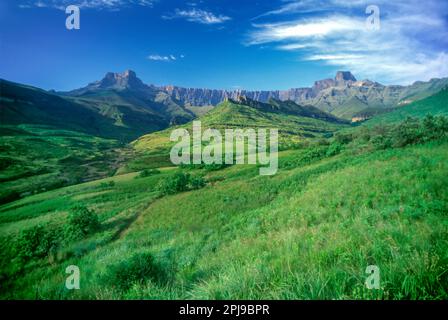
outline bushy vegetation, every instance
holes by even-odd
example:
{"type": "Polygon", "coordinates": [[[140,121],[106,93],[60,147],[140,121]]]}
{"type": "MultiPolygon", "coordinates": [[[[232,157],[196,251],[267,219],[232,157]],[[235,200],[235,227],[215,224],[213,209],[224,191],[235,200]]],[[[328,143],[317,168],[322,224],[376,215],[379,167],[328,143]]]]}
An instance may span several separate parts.
{"type": "Polygon", "coordinates": [[[107,189],[108,188],[113,188],[115,186],[115,182],[114,181],[111,181],[107,182],[102,182],[100,185],[100,187],[107,189]]]}
{"type": "Polygon", "coordinates": [[[145,169],[141,171],[137,177],[138,178],[143,178],[148,177],[152,175],[159,174],[160,172],[159,170],[155,169],[145,169]]]}
{"type": "Polygon", "coordinates": [[[99,229],[100,224],[96,213],[90,210],[83,206],[75,206],[68,215],[67,220],[64,231],[65,238],[71,240],[78,240],[83,238],[93,233],[99,229]]]}
{"type": "Polygon", "coordinates": [[[444,116],[435,116],[428,115],[422,119],[408,117],[403,121],[397,124],[385,125],[380,125],[372,127],[363,127],[345,132],[338,132],[333,138],[326,140],[317,140],[314,144],[306,146],[300,157],[286,161],[282,165],[283,168],[292,168],[309,164],[318,160],[334,156],[339,154],[344,150],[357,153],[375,150],[382,150],[392,148],[401,148],[409,145],[423,143],[435,140],[444,140],[448,135],[448,117],[444,116]]]}
{"type": "Polygon", "coordinates": [[[198,175],[194,176],[189,173],[179,172],[173,175],[168,178],[161,180],[157,186],[157,190],[163,195],[173,194],[184,191],[191,190],[199,189],[205,186],[206,183],[203,177],[198,175]]]}
{"type": "Polygon", "coordinates": [[[58,240],[55,232],[48,230],[42,225],[37,225],[37,226],[21,231],[14,245],[17,256],[22,262],[26,262],[33,259],[46,257],[51,251],[56,249],[58,240]]]}
{"type": "Polygon", "coordinates": [[[162,283],[166,281],[166,274],[162,267],[158,265],[153,256],[149,253],[137,253],[129,258],[109,267],[107,273],[104,277],[104,282],[120,291],[126,291],[134,284],[142,284],[149,280],[158,283],[162,283]]]}

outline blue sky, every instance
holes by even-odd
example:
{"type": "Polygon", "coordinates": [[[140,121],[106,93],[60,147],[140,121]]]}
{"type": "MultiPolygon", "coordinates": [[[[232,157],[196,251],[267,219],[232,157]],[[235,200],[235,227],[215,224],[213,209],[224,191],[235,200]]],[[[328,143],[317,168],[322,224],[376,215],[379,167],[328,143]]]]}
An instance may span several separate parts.
{"type": "Polygon", "coordinates": [[[67,90],[77,88],[99,79],[108,71],[120,72],[131,68],[144,82],[159,85],[171,84],[188,87],[235,89],[285,89],[312,85],[313,81],[333,76],[337,70],[350,70],[359,79],[367,78],[386,84],[408,84],[414,81],[448,76],[448,0],[381,0],[369,1],[359,0],[295,1],[273,0],[216,0],[212,1],[140,0],[2,0],[0,4],[0,78],[33,85],[46,89],[67,90]],[[66,30],[65,25],[65,7],[71,4],[79,5],[81,13],[81,30],[66,30]],[[380,10],[380,30],[368,30],[365,23],[367,5],[376,4],[380,10]]]}

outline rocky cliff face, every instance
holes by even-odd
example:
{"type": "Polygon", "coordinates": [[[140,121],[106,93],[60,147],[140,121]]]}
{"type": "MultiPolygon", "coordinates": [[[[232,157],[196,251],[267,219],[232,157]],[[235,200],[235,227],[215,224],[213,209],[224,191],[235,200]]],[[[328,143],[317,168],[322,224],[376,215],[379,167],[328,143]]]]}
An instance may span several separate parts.
{"type": "Polygon", "coordinates": [[[121,73],[113,73],[111,72],[107,73],[103,79],[95,83],[99,88],[108,88],[112,87],[119,88],[131,88],[135,89],[140,88],[144,88],[145,86],[143,82],[137,77],[135,72],[130,70],[126,70],[125,72],[121,73]]]}
{"type": "Polygon", "coordinates": [[[100,80],[93,82],[82,88],[68,92],[67,94],[72,95],[81,95],[88,92],[94,92],[100,90],[123,90],[127,89],[137,91],[151,90],[155,87],[146,85],[139,79],[134,71],[130,70],[127,70],[122,73],[117,73],[109,72],[100,80]]]}
{"type": "Polygon", "coordinates": [[[448,78],[438,79],[433,79],[428,82],[417,82],[409,86],[385,86],[369,80],[358,81],[350,71],[338,71],[335,78],[316,81],[311,88],[293,88],[288,90],[258,91],[237,90],[233,91],[187,88],[168,86],[159,88],[166,92],[173,98],[186,105],[198,106],[215,105],[229,98],[235,100],[239,95],[243,95],[251,99],[264,102],[274,99],[283,101],[290,100],[303,105],[312,105],[341,117],[350,119],[353,114],[367,108],[385,108],[396,107],[404,101],[411,101],[428,96],[437,92],[448,84],[448,78]]]}

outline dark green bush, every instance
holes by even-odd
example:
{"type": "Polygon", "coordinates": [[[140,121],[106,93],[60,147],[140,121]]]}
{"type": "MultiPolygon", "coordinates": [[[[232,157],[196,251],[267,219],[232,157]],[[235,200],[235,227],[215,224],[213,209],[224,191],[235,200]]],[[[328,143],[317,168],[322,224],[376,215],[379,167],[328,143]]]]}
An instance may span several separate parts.
{"type": "Polygon", "coordinates": [[[155,261],[154,257],[149,253],[139,253],[134,255],[130,258],[110,267],[105,277],[105,282],[109,283],[112,286],[120,290],[127,290],[135,283],[142,283],[148,280],[151,280],[157,283],[162,283],[166,281],[167,277],[163,269],[155,261]]]}
{"type": "Polygon", "coordinates": [[[340,143],[334,142],[329,145],[329,146],[326,153],[326,156],[333,156],[338,154],[342,151],[343,147],[340,143]]]}
{"type": "Polygon", "coordinates": [[[414,118],[408,117],[401,123],[396,127],[394,129],[392,133],[393,139],[393,147],[403,147],[407,145],[417,143],[421,141],[424,133],[420,125],[420,121],[414,118]]]}
{"type": "Polygon", "coordinates": [[[392,142],[390,138],[390,137],[382,135],[378,135],[371,138],[370,142],[376,150],[381,150],[386,149],[392,147],[392,142]]]}
{"type": "Polygon", "coordinates": [[[197,189],[204,187],[206,184],[205,180],[199,176],[192,176],[188,173],[179,172],[159,182],[156,188],[160,193],[164,195],[173,194],[180,192],[197,189]]]}
{"type": "Polygon", "coordinates": [[[153,175],[161,173],[160,172],[160,171],[156,169],[145,169],[141,171],[137,177],[138,178],[143,178],[148,177],[153,175]]]}
{"type": "Polygon", "coordinates": [[[52,249],[57,247],[57,237],[55,232],[48,230],[39,224],[38,226],[23,230],[19,235],[15,243],[15,250],[17,257],[23,260],[23,261],[27,261],[36,258],[41,258],[45,257],[49,254],[52,249]]]}
{"type": "Polygon", "coordinates": [[[189,188],[193,190],[202,188],[207,184],[202,176],[190,176],[189,182],[188,184],[189,188]]]}
{"type": "Polygon", "coordinates": [[[439,138],[446,137],[446,136],[448,132],[448,118],[443,116],[441,116],[435,117],[431,115],[427,115],[423,120],[423,124],[424,138],[425,141],[434,140],[439,138]]]}
{"type": "Polygon", "coordinates": [[[179,172],[159,182],[157,186],[157,190],[161,192],[161,193],[165,195],[170,194],[174,194],[179,192],[186,191],[187,189],[190,174],[189,176],[188,172],[187,174],[180,172],[179,172]]]}
{"type": "Polygon", "coordinates": [[[350,133],[343,133],[339,132],[335,134],[334,139],[337,143],[342,144],[346,144],[350,143],[353,139],[354,138],[352,134],[350,133]]]}
{"type": "Polygon", "coordinates": [[[97,214],[83,206],[74,207],[68,215],[68,219],[64,231],[66,239],[71,240],[78,240],[83,238],[90,234],[94,233],[98,229],[100,225],[97,214]]]}
{"type": "Polygon", "coordinates": [[[323,159],[326,155],[328,147],[324,146],[318,146],[320,147],[315,147],[310,149],[304,154],[300,160],[300,164],[303,165],[311,163],[318,160],[323,159]]]}
{"type": "Polygon", "coordinates": [[[107,182],[101,182],[100,185],[101,188],[111,188],[115,186],[115,182],[114,181],[111,181],[107,182]]]}

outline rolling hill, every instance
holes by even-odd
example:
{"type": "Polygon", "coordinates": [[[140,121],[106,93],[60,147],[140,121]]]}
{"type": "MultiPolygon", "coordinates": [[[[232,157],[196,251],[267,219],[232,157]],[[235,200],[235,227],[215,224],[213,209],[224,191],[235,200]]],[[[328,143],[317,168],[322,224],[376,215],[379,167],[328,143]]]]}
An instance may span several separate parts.
{"type": "Polygon", "coordinates": [[[44,90],[3,80],[0,80],[0,125],[36,124],[51,126],[58,129],[76,131],[103,137],[129,141],[138,137],[143,134],[161,130],[173,124],[184,123],[196,117],[192,112],[179,106],[167,94],[143,84],[132,71],[127,71],[122,74],[109,73],[101,80],[81,89],[66,93],[48,92],[44,90]]]}
{"type": "MultiPolygon", "coordinates": [[[[311,106],[301,106],[291,101],[284,102],[271,99],[269,103],[264,103],[241,96],[236,100],[228,99],[197,119],[201,121],[202,129],[211,128],[221,130],[227,129],[264,128],[277,128],[279,133],[279,149],[286,149],[310,139],[315,139],[331,135],[338,130],[349,127],[349,122],[335,117],[311,106]]],[[[184,128],[191,131],[192,127],[190,123],[142,136],[131,144],[138,154],[128,164],[129,170],[138,170],[148,165],[161,166],[170,166],[169,150],[174,143],[169,140],[170,132],[175,128],[184,128]]]]}
{"type": "Polygon", "coordinates": [[[87,105],[70,99],[66,99],[55,94],[36,88],[14,83],[4,80],[0,80],[0,125],[10,125],[31,124],[52,126],[52,127],[63,130],[71,130],[104,137],[119,137],[132,135],[131,130],[125,127],[115,126],[112,120],[98,113],[94,106],[87,105]]]}
{"type": "MultiPolygon", "coordinates": [[[[103,79],[92,83],[85,87],[67,92],[59,92],[60,95],[71,97],[99,106],[101,113],[111,117],[115,117],[123,124],[143,130],[146,124],[145,120],[140,118],[144,112],[166,126],[184,123],[192,119],[194,115],[191,111],[180,105],[167,94],[153,86],[149,86],[145,84],[137,77],[135,71],[127,70],[122,73],[114,73],[110,72],[105,75],[103,79]]],[[[155,130],[146,130],[147,133],[155,130]]]]}
{"type": "Polygon", "coordinates": [[[42,125],[26,125],[0,125],[0,203],[5,203],[31,195],[62,187],[113,175],[132,151],[122,143],[113,139],[106,139],[75,131],[58,129],[42,125]]]}
{"type": "Polygon", "coordinates": [[[401,121],[407,117],[422,118],[428,114],[435,115],[448,115],[448,87],[446,87],[434,95],[411,103],[403,106],[385,114],[378,115],[364,123],[369,126],[381,124],[392,123],[401,121]]]}

